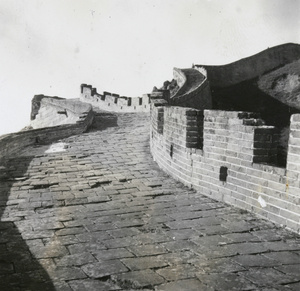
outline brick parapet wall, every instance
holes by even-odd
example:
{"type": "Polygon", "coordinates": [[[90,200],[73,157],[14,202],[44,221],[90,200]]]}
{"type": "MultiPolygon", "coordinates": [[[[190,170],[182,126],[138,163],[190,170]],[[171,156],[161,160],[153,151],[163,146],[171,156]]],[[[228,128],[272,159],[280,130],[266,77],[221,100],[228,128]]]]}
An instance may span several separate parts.
{"type": "Polygon", "coordinates": [[[92,110],[90,110],[84,114],[82,114],[80,118],[76,123],[57,126],[47,127],[39,129],[28,130],[10,134],[4,135],[0,137],[0,158],[10,156],[22,151],[25,147],[33,145],[46,144],[50,144],[50,143],[69,136],[81,134],[87,130],[93,122],[94,118],[94,114],[92,110]]]}
{"type": "Polygon", "coordinates": [[[141,97],[132,97],[120,96],[116,94],[104,91],[102,95],[96,92],[98,91],[90,85],[82,84],[81,89],[80,100],[83,102],[88,103],[103,110],[118,112],[150,112],[150,95],[145,94],[141,97]]]}
{"type": "Polygon", "coordinates": [[[275,149],[278,139],[277,128],[263,125],[259,117],[252,113],[205,110],[203,115],[203,111],[186,108],[180,108],[164,106],[153,107],[151,111],[151,138],[150,143],[152,155],[160,167],[172,176],[185,184],[198,190],[202,193],[209,196],[255,213],[276,223],[284,225],[299,233],[300,223],[300,187],[299,183],[300,157],[298,150],[300,131],[300,115],[293,115],[291,122],[291,134],[287,169],[270,165],[274,162],[275,149]],[[203,147],[199,146],[199,143],[189,144],[187,137],[201,136],[203,130],[203,147]],[[203,128],[199,127],[200,121],[198,116],[204,116],[203,128]],[[163,112],[164,120],[156,117],[163,112]]]}
{"type": "Polygon", "coordinates": [[[290,186],[293,178],[294,182],[292,186],[299,187],[300,185],[300,114],[299,114],[292,115],[291,120],[288,151],[287,160],[287,166],[289,181],[290,186]]]}

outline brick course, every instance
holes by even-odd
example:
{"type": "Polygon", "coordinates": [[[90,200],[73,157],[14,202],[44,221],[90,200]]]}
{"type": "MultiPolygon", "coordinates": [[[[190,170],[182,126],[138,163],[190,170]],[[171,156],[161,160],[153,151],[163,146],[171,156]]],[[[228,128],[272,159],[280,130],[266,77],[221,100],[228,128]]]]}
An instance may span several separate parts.
{"type": "Polygon", "coordinates": [[[81,87],[80,101],[91,104],[94,106],[103,110],[118,112],[150,112],[150,98],[151,98],[150,94],[145,94],[141,97],[132,97],[120,96],[116,94],[104,91],[102,95],[96,92],[98,91],[90,85],[82,84],[81,87]]]}
{"type": "Polygon", "coordinates": [[[300,228],[300,186],[299,182],[300,166],[300,114],[293,115],[291,119],[290,135],[286,168],[276,167],[277,147],[280,139],[276,127],[263,125],[263,121],[253,113],[243,112],[230,112],[214,110],[206,110],[202,111],[189,108],[162,106],[152,106],[151,116],[150,146],[152,155],[160,167],[172,176],[186,185],[195,189],[213,198],[253,212],[260,216],[299,232],[300,228]],[[227,177],[221,179],[220,168],[227,170],[227,177]]]}

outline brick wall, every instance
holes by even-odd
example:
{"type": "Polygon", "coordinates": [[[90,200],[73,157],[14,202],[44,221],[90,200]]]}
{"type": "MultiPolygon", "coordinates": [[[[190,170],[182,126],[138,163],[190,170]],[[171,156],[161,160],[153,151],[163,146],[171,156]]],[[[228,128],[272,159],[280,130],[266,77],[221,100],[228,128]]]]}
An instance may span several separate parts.
{"type": "Polygon", "coordinates": [[[82,84],[81,89],[80,100],[83,102],[88,103],[103,110],[118,112],[150,112],[150,96],[147,94],[145,94],[141,97],[133,97],[119,96],[118,94],[114,94],[106,91],[101,94],[97,93],[97,90],[90,85],[82,84]]]}
{"type": "Polygon", "coordinates": [[[178,90],[172,92],[172,96],[169,100],[169,104],[175,106],[190,107],[202,110],[205,109],[212,109],[212,100],[210,86],[208,81],[206,77],[206,72],[204,68],[198,70],[193,68],[189,69],[183,69],[173,68],[174,75],[174,79],[176,79],[178,86],[178,90]]]}
{"type": "Polygon", "coordinates": [[[62,125],[30,130],[4,135],[0,137],[0,158],[8,156],[17,153],[26,147],[32,145],[37,144],[47,144],[69,136],[74,135],[80,134],[86,131],[92,123],[94,118],[94,114],[92,110],[91,110],[81,115],[79,120],[74,124],[70,124],[62,125]]]}
{"type": "Polygon", "coordinates": [[[236,62],[225,65],[218,66],[196,65],[196,67],[204,67],[207,71],[208,80],[209,80],[212,87],[225,87],[240,83],[240,82],[257,77],[271,70],[279,67],[299,59],[300,51],[300,46],[297,44],[288,43],[267,49],[257,54],[240,60],[236,62]]]}
{"type": "Polygon", "coordinates": [[[215,199],[220,200],[255,213],[273,222],[286,226],[299,233],[300,223],[300,187],[299,183],[300,163],[300,115],[293,115],[291,121],[291,130],[289,143],[287,169],[275,166],[277,144],[279,139],[277,129],[271,126],[265,126],[256,114],[244,112],[231,112],[208,110],[202,111],[188,108],[161,106],[152,106],[151,113],[151,120],[150,143],[152,155],[160,167],[172,176],[185,184],[198,190],[202,193],[215,199]]]}
{"type": "Polygon", "coordinates": [[[173,77],[176,81],[178,86],[177,89],[172,92],[172,96],[179,95],[185,90],[185,86],[187,81],[186,77],[184,73],[181,69],[177,68],[173,68],[173,77]]]}
{"type": "MultiPolygon", "coordinates": [[[[46,127],[55,126],[66,124],[74,124],[78,121],[85,118],[86,114],[92,109],[91,105],[83,103],[77,100],[71,99],[58,99],[51,97],[43,96],[42,100],[40,101],[39,108],[34,117],[31,121],[30,124],[34,129],[46,127]]],[[[35,102],[34,98],[32,102],[35,102]]]]}
{"type": "Polygon", "coordinates": [[[177,97],[173,98],[170,99],[170,104],[176,106],[193,107],[191,108],[201,109],[205,108],[209,109],[212,108],[212,102],[211,91],[208,80],[206,78],[202,83],[197,86],[197,88],[186,94],[181,95],[177,97]]]}

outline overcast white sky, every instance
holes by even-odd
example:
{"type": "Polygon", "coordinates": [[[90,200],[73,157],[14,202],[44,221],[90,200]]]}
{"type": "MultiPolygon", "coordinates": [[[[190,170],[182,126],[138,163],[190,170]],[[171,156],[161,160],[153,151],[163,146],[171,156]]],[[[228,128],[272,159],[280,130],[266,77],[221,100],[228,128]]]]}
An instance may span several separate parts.
{"type": "Polygon", "coordinates": [[[36,94],[74,98],[79,97],[80,83],[88,83],[98,88],[98,92],[108,91],[132,97],[151,92],[154,85],[160,86],[166,79],[172,79],[172,67],[190,68],[192,64],[222,64],[231,62],[258,52],[267,48],[287,42],[300,43],[300,0],[137,0],[0,0],[0,96],[1,100],[0,111],[0,134],[17,131],[29,124],[32,97],[36,94]]]}

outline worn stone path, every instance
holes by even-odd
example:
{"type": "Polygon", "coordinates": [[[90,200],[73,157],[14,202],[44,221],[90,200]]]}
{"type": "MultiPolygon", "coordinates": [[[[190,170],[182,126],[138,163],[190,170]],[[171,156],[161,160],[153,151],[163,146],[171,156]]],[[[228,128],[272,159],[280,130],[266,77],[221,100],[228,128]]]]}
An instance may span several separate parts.
{"type": "Polygon", "coordinates": [[[0,290],[141,290],[171,291],[231,290],[300,290],[300,250],[299,237],[268,222],[258,219],[253,215],[213,200],[185,187],[162,172],[153,161],[149,151],[149,116],[145,114],[120,114],[108,115],[103,119],[110,119],[107,124],[98,119],[98,128],[85,134],[64,139],[63,152],[45,153],[49,146],[27,148],[19,157],[13,157],[2,162],[0,166],[0,271],[0,290]]]}

